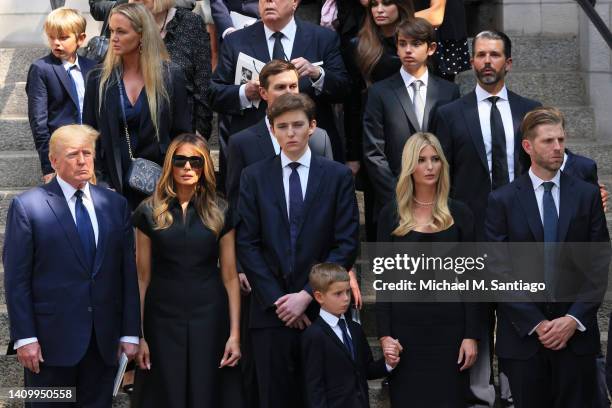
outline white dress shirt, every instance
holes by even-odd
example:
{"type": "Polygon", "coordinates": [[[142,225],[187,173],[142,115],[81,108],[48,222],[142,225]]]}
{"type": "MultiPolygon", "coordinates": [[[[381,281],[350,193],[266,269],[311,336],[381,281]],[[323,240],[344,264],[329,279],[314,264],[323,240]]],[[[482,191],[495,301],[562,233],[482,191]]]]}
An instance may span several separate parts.
{"type": "Polygon", "coordinates": [[[562,170],[563,172],[566,165],[568,157],[567,153],[564,152],[564,155],[562,164],[560,168],[561,172],[562,170]]]}
{"type": "MultiPolygon", "coordinates": [[[[297,29],[297,26],[293,17],[292,17],[288,24],[279,31],[283,34],[281,42],[287,60],[291,60],[292,51],[297,29]]],[[[258,108],[260,100],[253,101],[249,101],[246,95],[246,84],[242,84],[239,89],[239,96],[241,105],[241,109],[246,109],[252,107],[258,108]]],[[[270,29],[264,24],[263,24],[265,36],[267,41],[267,45],[270,57],[272,61],[273,50],[275,39],[272,35],[276,32],[270,29]]],[[[311,81],[316,94],[322,92],[323,88],[325,72],[322,66],[319,66],[321,74],[319,78],[315,81],[311,81]]],[[[312,64],[319,61],[308,61],[312,64]]]]}
{"type": "MultiPolygon", "coordinates": [[[[302,164],[296,169],[300,178],[300,182],[301,186],[303,199],[305,198],[309,174],[309,170],[312,156],[310,148],[307,145],[305,153],[295,162],[302,164]]],[[[289,184],[289,180],[292,170],[289,164],[294,162],[286,156],[284,152],[281,151],[280,155],[283,172],[283,183],[287,208],[288,218],[289,216],[290,209],[289,184]]]]}
{"type": "MultiPolygon", "coordinates": [[[[530,178],[534,189],[535,195],[542,224],[544,223],[543,204],[544,188],[543,184],[547,180],[543,180],[533,173],[531,167],[528,172],[530,178]]],[[[559,170],[550,181],[554,183],[551,192],[557,211],[557,215],[559,214],[560,204],[560,178],[561,172],[559,170]]],[[[586,327],[574,316],[567,314],[567,315],[575,320],[577,324],[577,329],[582,332],[586,331],[586,327]]],[[[540,323],[539,323],[529,333],[530,335],[536,330],[540,323]]]]}
{"type": "MultiPolygon", "coordinates": [[[[96,215],[95,210],[90,192],[89,183],[86,183],[84,187],[82,188],[83,194],[82,198],[84,206],[88,212],[94,232],[95,241],[97,246],[99,233],[99,228],[96,215]]],[[[65,181],[60,176],[56,176],[57,181],[67,202],[72,217],[76,226],[76,197],[75,195],[76,189],[65,181]]],[[[25,345],[39,341],[34,337],[30,338],[20,339],[15,341],[14,346],[15,350],[25,345]]],[[[139,344],[139,338],[135,336],[125,336],[120,338],[120,341],[123,342],[135,344],[139,344]]]]}
{"type": "Polygon", "coordinates": [[[264,117],[264,118],[266,126],[268,130],[275,153],[275,156],[279,154],[281,150],[280,146],[276,138],[273,134],[271,130],[271,126],[267,116],[264,117]]]}
{"type": "MultiPolygon", "coordinates": [[[[320,308],[319,316],[327,323],[338,338],[344,344],[343,338],[342,331],[338,323],[340,319],[345,320],[346,325],[347,329],[347,333],[349,337],[352,341],[352,336],[350,332],[348,323],[344,317],[345,316],[338,317],[328,312],[322,308],[320,308]]],[[[386,368],[388,373],[394,369],[392,367],[385,363],[386,368]]]]}
{"type": "Polygon", "coordinates": [[[514,170],[514,151],[515,147],[514,132],[512,114],[508,98],[508,92],[505,86],[502,89],[496,96],[489,93],[478,84],[475,90],[480,123],[490,175],[492,181],[492,146],[490,118],[492,103],[486,99],[491,96],[495,96],[499,97],[496,104],[501,116],[505,134],[506,142],[506,151],[509,180],[511,183],[515,177],[514,170]]]}
{"type": "Polygon", "coordinates": [[[419,80],[422,82],[419,92],[421,96],[423,103],[426,104],[427,89],[428,81],[428,70],[426,70],[422,77],[418,78],[413,76],[409,73],[402,67],[400,70],[400,74],[403,80],[409,96],[414,105],[414,90],[411,85],[414,81],[419,80]]]}
{"type": "Polygon", "coordinates": [[[85,91],[85,84],[84,79],[79,63],[78,54],[73,64],[67,61],[63,61],[63,67],[69,74],[73,79],[75,83],[78,97],[79,107],[79,111],[82,115],[83,110],[83,106],[85,91]],[[76,64],[76,68],[69,71],[69,68],[76,64]]]}

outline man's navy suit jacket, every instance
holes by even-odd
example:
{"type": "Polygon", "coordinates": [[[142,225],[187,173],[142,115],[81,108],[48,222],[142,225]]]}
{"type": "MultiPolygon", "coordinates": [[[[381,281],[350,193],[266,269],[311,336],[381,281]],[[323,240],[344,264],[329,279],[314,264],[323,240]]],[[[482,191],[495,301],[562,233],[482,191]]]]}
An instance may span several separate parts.
{"type": "MultiPolygon", "coordinates": [[[[251,302],[250,327],[257,328],[285,326],[274,311],[274,302],[284,295],[305,290],[312,293],[308,280],[310,269],[315,263],[326,262],[337,263],[348,270],[354,263],[358,249],[359,218],[352,174],[346,166],[313,154],[311,160],[303,210],[303,216],[299,225],[293,265],[291,261],[291,249],[290,228],[284,189],[280,155],[256,163],[244,169],[241,176],[238,209],[240,219],[237,229],[237,250],[240,263],[254,289],[255,301],[251,302]]],[[[312,301],[308,316],[314,318],[318,309],[312,301]]]]}
{"type": "MultiPolygon", "coordinates": [[[[228,164],[227,168],[226,193],[229,201],[234,209],[237,204],[239,193],[240,177],[242,170],[246,167],[259,161],[276,155],[269,131],[264,119],[263,118],[260,122],[232,136],[228,144],[228,164]]],[[[334,159],[329,138],[325,130],[317,127],[309,139],[309,147],[313,153],[330,159],[334,159]]]]}
{"type": "Polygon", "coordinates": [[[10,322],[10,336],[13,341],[37,336],[46,365],[52,366],[74,366],[83,358],[90,343],[91,334],[95,332],[99,352],[107,365],[115,365],[120,336],[140,336],[140,309],[137,277],[134,256],[133,231],[130,220],[130,212],[125,199],[115,192],[91,185],[90,190],[99,228],[98,242],[93,270],[87,265],[76,226],[60,186],[56,179],[48,184],[34,188],[14,198],[8,212],[3,257],[6,297],[10,322]]]}
{"type": "MultiPolygon", "coordinates": [[[[439,108],[435,120],[435,133],[442,145],[449,167],[451,179],[451,197],[464,203],[472,210],[473,214],[484,214],[487,206],[487,197],[491,190],[491,181],[483,137],[480,124],[476,95],[474,91],[459,99],[439,108]]],[[[529,169],[529,158],[523,150],[521,144],[522,136],[520,132],[520,125],[526,113],[537,107],[540,103],[520,96],[508,90],[508,95],[514,130],[515,141],[514,156],[514,172],[515,178],[529,169]]],[[[481,242],[484,238],[484,217],[475,217],[476,239],[481,242]]]]}
{"type": "MultiPolygon", "coordinates": [[[[299,78],[299,91],[308,95],[314,100],[317,110],[316,115],[318,126],[326,130],[332,142],[334,158],[341,161],[343,156],[340,147],[339,135],[335,126],[331,103],[341,103],[348,90],[349,78],[340,53],[339,37],[332,30],[303,21],[296,17],[295,21],[297,28],[291,55],[289,59],[303,57],[312,63],[321,62],[325,72],[324,85],[321,93],[316,92],[309,77],[299,78]]],[[[241,110],[239,95],[239,85],[234,85],[236,65],[239,53],[244,53],[265,63],[271,61],[263,24],[259,21],[250,26],[227,35],[222,44],[218,65],[211,79],[209,97],[212,108],[222,114],[231,116],[231,123],[226,134],[220,135],[225,138],[255,124],[264,117],[267,104],[261,100],[258,109],[252,108],[241,110]]]]}
{"type": "MultiPolygon", "coordinates": [[[[50,54],[35,61],[30,67],[26,87],[26,92],[28,96],[28,117],[34,140],[39,156],[43,174],[48,174],[53,172],[48,156],[48,144],[51,134],[58,128],[65,125],[79,123],[79,102],[72,90],[72,84],[68,72],[64,69],[62,61],[50,54]]],[[[84,57],[78,57],[79,65],[85,84],[88,72],[95,66],[95,62],[84,57]]]]}
{"type": "Polygon", "coordinates": [[[367,380],[384,377],[387,373],[384,359],[374,360],[369,344],[361,326],[351,320],[347,320],[347,326],[350,333],[355,352],[355,359],[350,354],[347,348],[330,327],[320,316],[308,327],[301,336],[302,357],[307,400],[310,408],[369,408],[368,385],[367,380]]]}
{"type": "MultiPolygon", "coordinates": [[[[499,302],[497,306],[498,314],[496,351],[500,358],[527,359],[534,355],[541,347],[536,335],[528,334],[541,320],[550,320],[569,314],[578,319],[586,328],[585,332],[576,331],[568,343],[568,348],[578,355],[596,353],[599,349],[599,332],[597,322],[597,310],[600,304],[596,302],[521,303],[499,302]]],[[[492,192],[489,196],[485,225],[486,240],[493,242],[544,242],[544,232],[532,182],[527,173],[520,176],[511,183],[492,192]]],[[[557,241],[586,243],[591,242],[606,242],[610,240],[598,187],[562,172],[561,177],[558,230],[557,241]]]]}

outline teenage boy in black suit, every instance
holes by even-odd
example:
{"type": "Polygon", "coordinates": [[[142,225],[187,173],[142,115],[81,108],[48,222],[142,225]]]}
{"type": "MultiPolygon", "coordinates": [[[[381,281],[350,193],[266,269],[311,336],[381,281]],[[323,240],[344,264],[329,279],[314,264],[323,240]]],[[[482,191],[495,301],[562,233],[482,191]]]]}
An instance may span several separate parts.
{"type": "Polygon", "coordinates": [[[363,330],[360,325],[344,317],[350,303],[351,293],[348,274],[343,267],[332,263],[324,263],[313,266],[309,276],[309,281],[313,291],[313,296],[320,306],[319,316],[303,334],[301,340],[303,367],[308,407],[343,408],[369,408],[368,387],[367,380],[385,376],[396,366],[400,359],[401,346],[397,340],[391,343],[383,351],[385,357],[375,361],[363,330]]]}

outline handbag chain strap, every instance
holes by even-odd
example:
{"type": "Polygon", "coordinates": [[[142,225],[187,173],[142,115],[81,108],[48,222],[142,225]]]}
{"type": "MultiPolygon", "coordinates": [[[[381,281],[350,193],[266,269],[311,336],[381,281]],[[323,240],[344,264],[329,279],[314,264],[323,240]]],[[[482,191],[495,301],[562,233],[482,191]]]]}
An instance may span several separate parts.
{"type": "Polygon", "coordinates": [[[118,85],[119,89],[120,103],[121,110],[124,127],[124,131],[128,148],[129,156],[132,161],[134,158],[132,150],[131,143],[126,117],[124,105],[125,101],[123,94],[124,90],[121,76],[119,74],[118,70],[115,70],[118,85]]]}

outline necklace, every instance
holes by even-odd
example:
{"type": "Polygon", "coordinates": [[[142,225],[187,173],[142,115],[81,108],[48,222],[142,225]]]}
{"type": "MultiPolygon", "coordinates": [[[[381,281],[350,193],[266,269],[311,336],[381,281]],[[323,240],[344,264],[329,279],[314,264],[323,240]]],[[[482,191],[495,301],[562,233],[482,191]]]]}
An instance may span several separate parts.
{"type": "Polygon", "coordinates": [[[414,197],[413,196],[413,201],[417,204],[421,206],[433,206],[435,202],[436,201],[428,202],[422,202],[418,200],[414,197]]]}
{"type": "Polygon", "coordinates": [[[166,26],[167,22],[168,15],[169,13],[169,8],[166,12],[163,24],[161,27],[160,32],[160,34],[163,33],[164,30],[166,26]]]}

